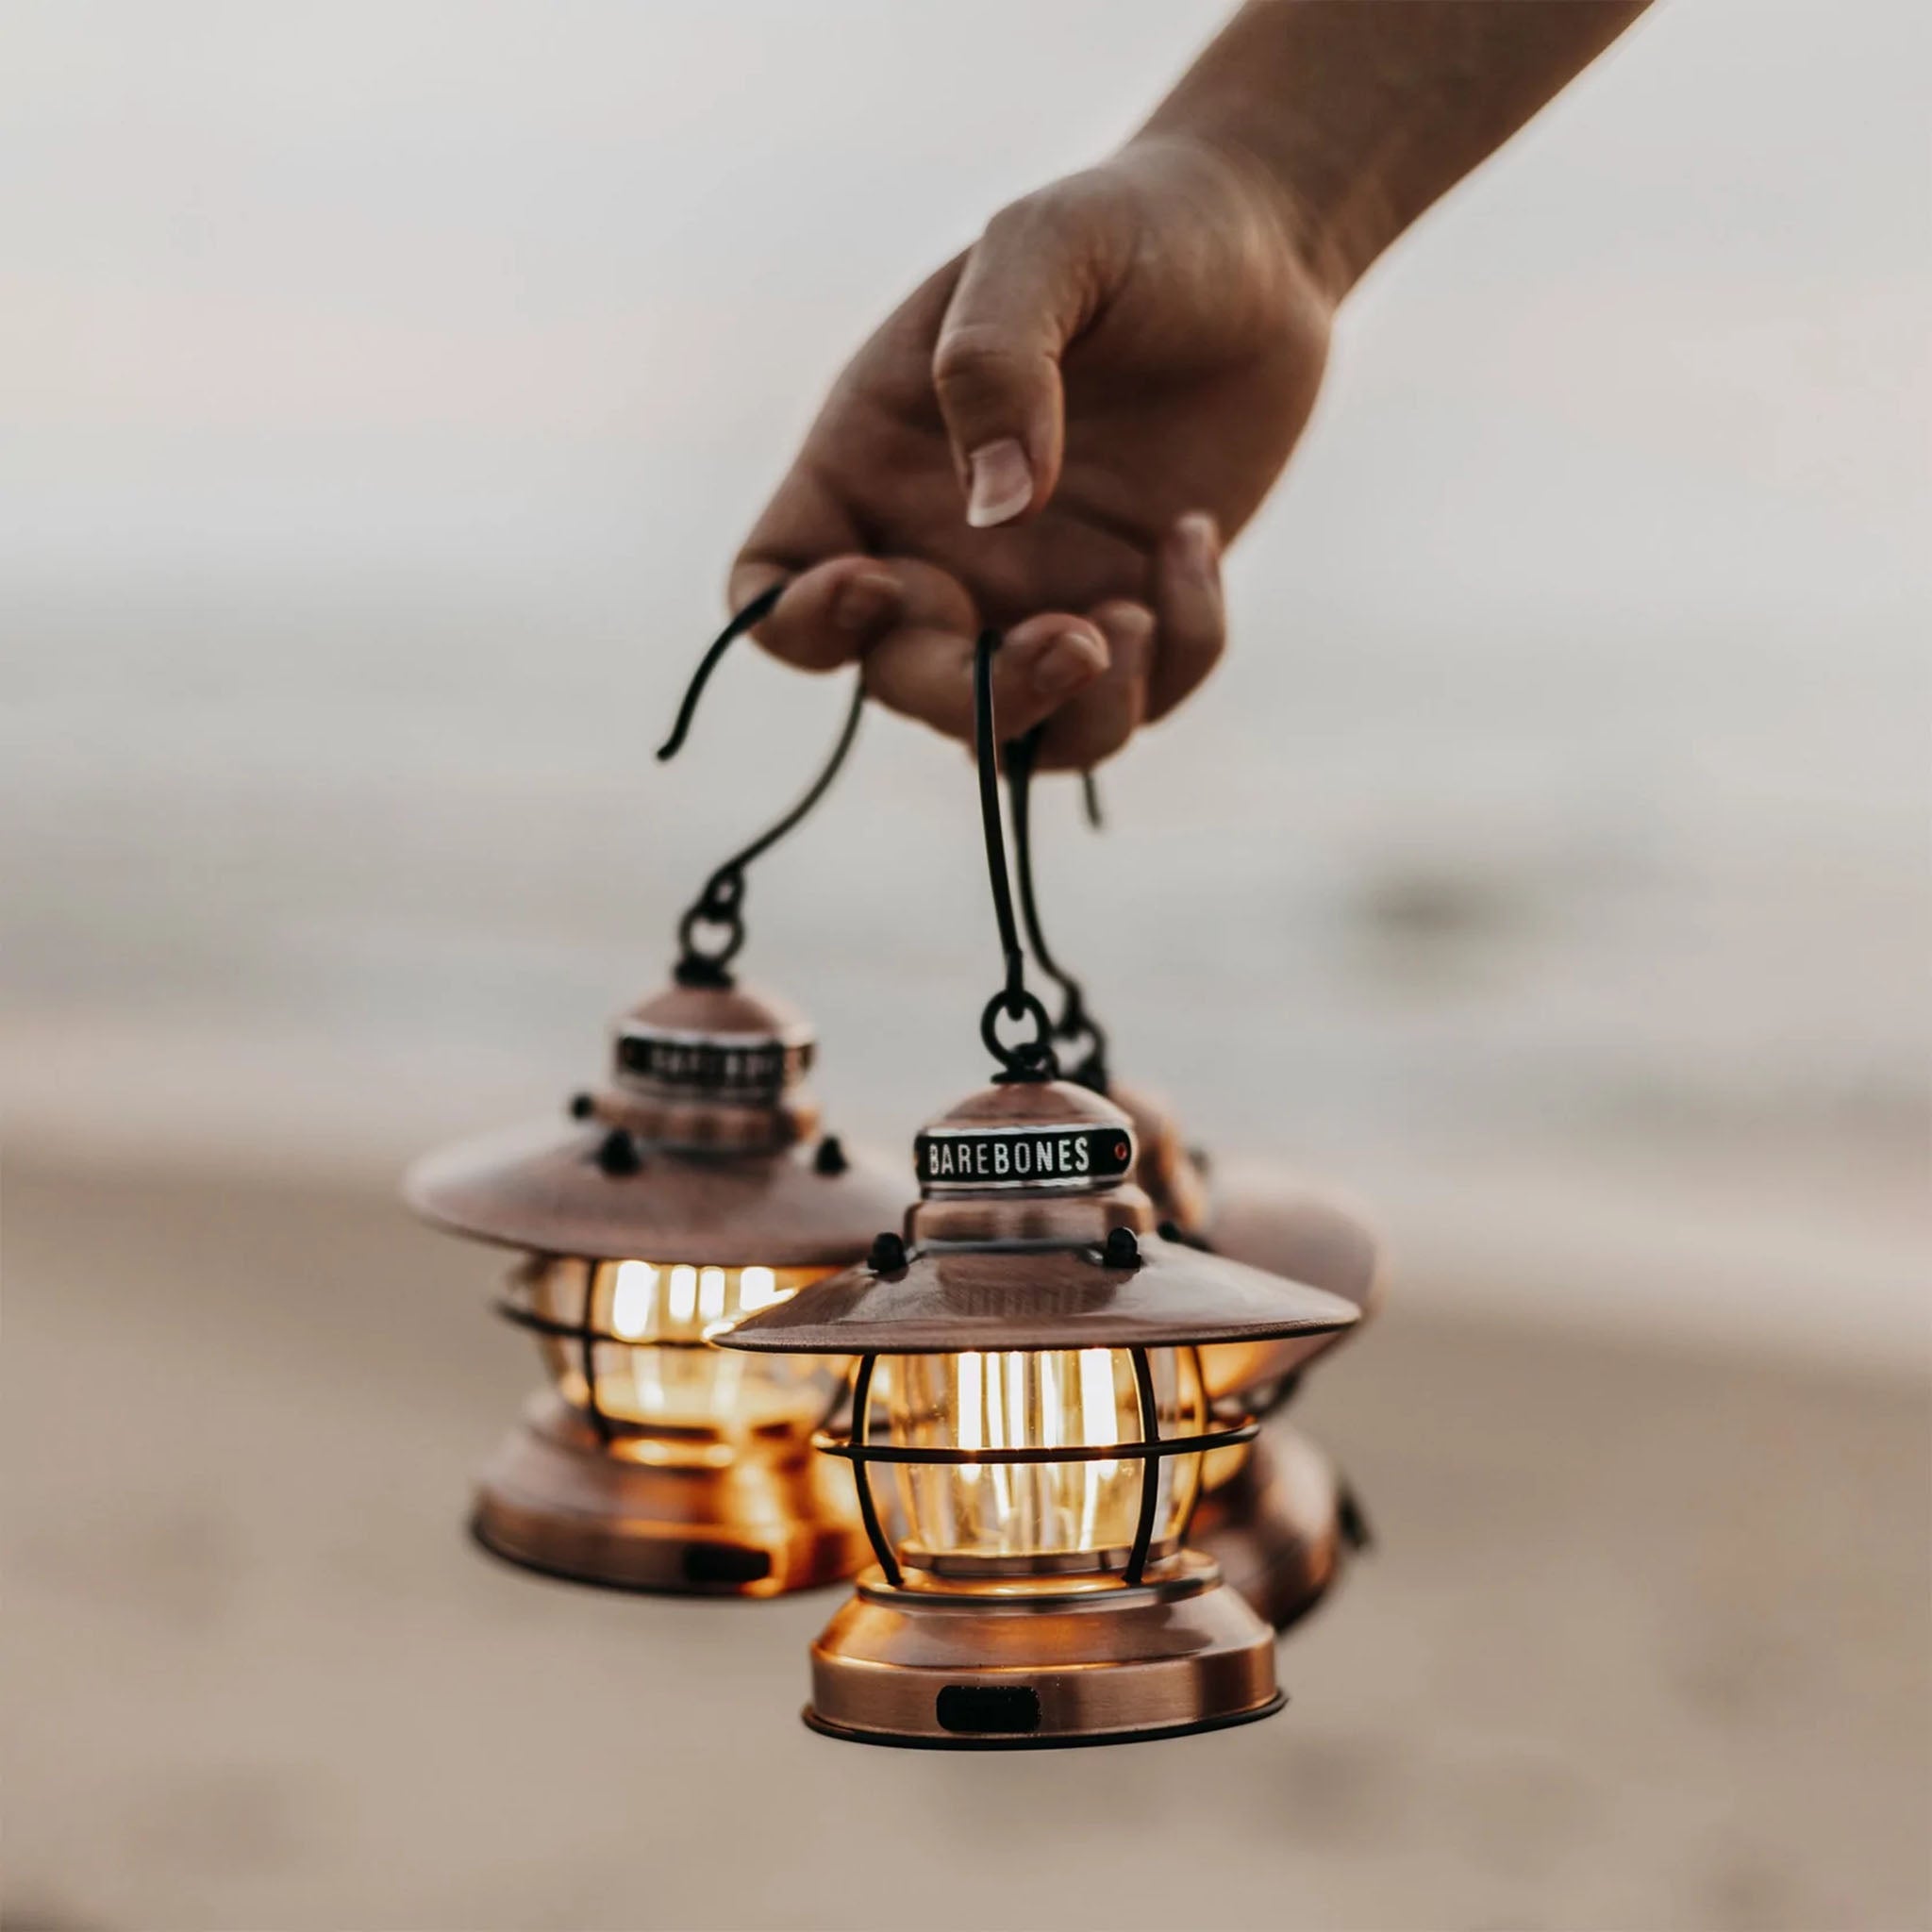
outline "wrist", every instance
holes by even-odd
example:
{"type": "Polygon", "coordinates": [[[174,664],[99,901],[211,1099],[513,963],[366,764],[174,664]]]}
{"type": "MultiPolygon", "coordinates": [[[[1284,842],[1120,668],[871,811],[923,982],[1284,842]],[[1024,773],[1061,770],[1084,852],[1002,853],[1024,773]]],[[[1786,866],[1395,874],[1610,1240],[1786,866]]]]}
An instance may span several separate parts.
{"type": "Polygon", "coordinates": [[[1312,274],[1337,303],[1389,244],[1433,202],[1504,142],[1641,11],[1647,0],[1513,0],[1508,6],[1474,0],[1411,0],[1404,6],[1296,4],[1296,0],[1248,0],[1146,124],[1143,138],[1186,138],[1210,146],[1270,182],[1312,274]]]}
{"type": "Polygon", "coordinates": [[[1344,175],[1333,158],[1314,167],[1315,151],[1282,140],[1280,124],[1254,125],[1234,112],[1194,116],[1171,115],[1164,109],[1126,144],[1125,154],[1188,154],[1201,166],[1215,169],[1278,232],[1307,281],[1333,309],[1391,238],[1374,234],[1368,219],[1379,198],[1344,175]]]}

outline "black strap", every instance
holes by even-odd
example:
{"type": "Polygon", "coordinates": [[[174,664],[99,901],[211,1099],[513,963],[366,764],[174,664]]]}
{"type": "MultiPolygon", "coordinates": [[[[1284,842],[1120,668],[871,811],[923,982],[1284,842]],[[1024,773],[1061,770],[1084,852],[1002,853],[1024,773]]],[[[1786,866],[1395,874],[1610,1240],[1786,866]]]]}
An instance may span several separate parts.
{"type": "MultiPolygon", "coordinates": [[[[841,769],[855,741],[864,703],[863,678],[857,678],[842,726],[830,757],[804,795],[784,816],[720,865],[681,917],[677,928],[681,954],[674,974],[680,984],[729,987],[733,982],[728,967],[744,943],[744,870],[795,828],[817,806],[841,769]],[[720,928],[724,939],[708,946],[699,943],[699,927],[720,928]]],[[[674,758],[687,740],[701,694],[729,646],[771,612],[785,588],[782,580],[739,610],[708,648],[685,691],[673,730],[656,756],[662,761],[674,758]]]]}
{"type": "Polygon", "coordinates": [[[976,765],[984,842],[1004,964],[1004,985],[986,1006],[981,1018],[981,1040],[1003,1068],[997,1081],[1058,1079],[1059,1066],[1051,1041],[1052,1024],[1041,1001],[1024,987],[1024,959],[1014,912],[998,787],[998,761],[991,688],[991,660],[1002,641],[996,629],[983,629],[975,646],[974,675],[976,765]],[[1000,1040],[997,1028],[1001,1015],[1015,1020],[1030,1018],[1035,1025],[1035,1038],[1009,1045],[1000,1040]]]}
{"type": "Polygon", "coordinates": [[[1052,1027],[1054,1038],[1072,1046],[1084,1041],[1086,1050],[1068,1076],[1105,1095],[1108,1088],[1107,1034],[1088,1009],[1081,983],[1058,964],[1047,944],[1041,926],[1033,878],[1030,804],[1032,783],[1043,724],[1006,745],[1005,758],[1013,824],[1020,906],[1029,947],[1036,961],[1061,991],[1061,1009],[1052,1027]]]}

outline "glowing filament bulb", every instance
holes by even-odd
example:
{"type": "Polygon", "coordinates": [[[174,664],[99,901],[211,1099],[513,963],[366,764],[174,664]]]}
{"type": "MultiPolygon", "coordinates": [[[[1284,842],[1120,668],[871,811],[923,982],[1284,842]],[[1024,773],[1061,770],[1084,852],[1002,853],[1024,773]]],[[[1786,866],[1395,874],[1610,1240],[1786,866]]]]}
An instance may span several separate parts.
{"type": "Polygon", "coordinates": [[[1060,1447],[1063,1440],[1059,1392],[1053,1356],[1041,1355],[1039,1359],[1041,1444],[1047,1449],[1060,1447]]]}
{"type": "Polygon", "coordinates": [[[648,1262],[626,1260],[617,1263],[611,1301],[610,1324],[612,1332],[628,1341],[649,1334],[652,1325],[658,1272],[648,1262]]]}
{"type": "Polygon", "coordinates": [[[1132,1351],[1096,1346],[1084,1349],[997,1350],[887,1358],[883,1393],[891,1443],[924,1454],[950,1450],[958,1459],[908,1460],[895,1474],[911,1568],[964,1576],[1023,1574],[1028,1558],[1054,1558],[1054,1569],[1078,1570],[1074,1557],[1090,1557],[1094,1569],[1118,1569],[1137,1541],[1146,1491],[1155,1491],[1150,1550],[1162,1553],[1178,1545],[1196,1488],[1198,1455],[1164,1461],[1122,1454],[1147,1431],[1188,1436],[1205,1425],[1198,1365],[1192,1350],[1150,1350],[1146,1379],[1153,1386],[1144,1419],[1132,1351]]]}
{"type": "MultiPolygon", "coordinates": [[[[1105,1349],[1081,1350],[1078,1358],[1082,1432],[1086,1446],[1106,1446],[1118,1441],[1112,1353],[1105,1349]]],[[[1083,1545],[1092,1542],[1102,1485],[1118,1473],[1118,1459],[1108,1458],[1083,1465],[1080,1537],[1083,1545]]]]}
{"type": "Polygon", "coordinates": [[[1078,1358],[1084,1441],[1087,1446],[1106,1446],[1118,1442],[1112,1352],[1106,1349],[1089,1349],[1081,1351],[1078,1358]]]}
{"type": "MultiPolygon", "coordinates": [[[[1119,1441],[1112,1351],[1090,1348],[1079,1353],[1080,1395],[1084,1441],[1087,1446],[1108,1446],[1119,1441]]],[[[1119,1462],[1111,1458],[1099,1461],[1095,1466],[1103,1476],[1116,1474],[1119,1462]]]]}
{"type": "MultiPolygon", "coordinates": [[[[957,1357],[957,1439],[959,1449],[975,1452],[984,1447],[983,1373],[983,1357],[974,1351],[957,1357]]],[[[978,1464],[969,1463],[962,1467],[967,1479],[976,1478],[979,1473],[978,1464]]]]}
{"type": "MultiPolygon", "coordinates": [[[[985,1377],[986,1404],[986,1430],[989,1445],[995,1447],[1007,1447],[1005,1413],[999,1358],[995,1357],[988,1366],[989,1370],[985,1377]]],[[[1008,1471],[1004,1465],[995,1464],[991,1470],[998,1515],[1004,1519],[1011,1510],[1011,1495],[1008,1471]]]]}
{"type": "Polygon", "coordinates": [[[788,1297],[777,1289],[775,1274],[770,1267],[752,1265],[741,1269],[740,1276],[739,1309],[747,1314],[773,1305],[788,1297]]]}
{"type": "Polygon", "coordinates": [[[689,1323],[694,1318],[697,1305],[698,1273],[694,1267],[685,1264],[672,1267],[669,1282],[667,1313],[674,1323],[689,1323]]]}
{"type": "Polygon", "coordinates": [[[533,1268],[527,1264],[511,1278],[513,1291],[544,1324],[541,1346],[558,1392],[573,1407],[587,1407],[592,1393],[606,1422],[639,1426],[651,1442],[621,1441],[612,1452],[678,1467],[711,1456],[719,1442],[782,1429],[802,1437],[824,1412],[842,1368],[774,1358],[769,1362],[695,1345],[748,1310],[784,1302],[803,1285],[832,1270],[674,1263],[670,1260],[560,1258],[533,1268]],[[678,1431],[676,1441],[656,1434],[660,1428],[678,1431]],[[585,1328],[592,1361],[585,1362],[585,1328]]]}
{"type": "Polygon", "coordinates": [[[702,1320],[708,1324],[722,1319],[724,1312],[726,1294],[726,1272],[721,1267],[710,1266],[700,1269],[698,1275],[698,1311],[702,1320]]]}

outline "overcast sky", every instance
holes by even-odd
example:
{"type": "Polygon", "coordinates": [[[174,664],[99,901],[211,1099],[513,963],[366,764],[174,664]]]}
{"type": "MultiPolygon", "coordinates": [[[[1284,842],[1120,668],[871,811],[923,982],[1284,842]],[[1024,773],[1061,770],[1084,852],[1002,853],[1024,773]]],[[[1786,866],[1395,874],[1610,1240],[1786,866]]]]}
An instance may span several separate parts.
{"type": "MultiPolygon", "coordinates": [[[[1124,132],[1224,11],[1201,0],[985,0],[985,4],[15,4],[0,83],[0,588],[188,572],[295,573],[370,563],[414,572],[626,571],[658,531],[711,581],[827,378],[876,315],[1008,197],[1096,155],[1124,132]]],[[[1668,0],[1554,111],[1427,221],[1357,293],[1316,431],[1246,570],[1374,601],[1601,599],[1610,590],[1724,609],[1924,608],[1910,554],[1926,512],[1928,254],[1925,9],[1911,0],[1668,0]]]]}

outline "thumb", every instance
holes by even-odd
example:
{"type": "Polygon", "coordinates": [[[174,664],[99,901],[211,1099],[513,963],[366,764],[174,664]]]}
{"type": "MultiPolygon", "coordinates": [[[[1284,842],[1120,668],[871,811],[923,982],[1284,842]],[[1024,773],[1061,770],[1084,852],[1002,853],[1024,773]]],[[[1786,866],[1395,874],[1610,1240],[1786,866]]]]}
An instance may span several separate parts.
{"type": "Polygon", "coordinates": [[[932,367],[935,389],[967,500],[966,521],[975,528],[1001,525],[1044,506],[1058,483],[1063,447],[1064,404],[1058,358],[1085,322],[1091,275],[1079,228],[1043,198],[1004,209],[968,254],[938,336],[932,367]]]}

